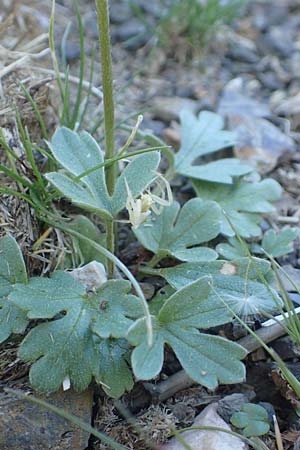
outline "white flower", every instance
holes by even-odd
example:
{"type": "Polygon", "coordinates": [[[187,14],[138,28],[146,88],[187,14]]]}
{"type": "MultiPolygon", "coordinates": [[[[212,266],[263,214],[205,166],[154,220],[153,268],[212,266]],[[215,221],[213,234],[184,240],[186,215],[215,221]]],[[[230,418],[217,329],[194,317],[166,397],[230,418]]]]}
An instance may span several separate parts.
{"type": "Polygon", "coordinates": [[[158,215],[162,212],[162,208],[157,207],[156,204],[163,206],[168,206],[172,203],[173,199],[171,190],[170,186],[168,182],[162,175],[157,173],[156,186],[158,190],[160,195],[153,194],[149,188],[145,193],[141,194],[138,198],[134,199],[131,192],[126,179],[125,180],[125,184],[127,192],[128,198],[127,196],[126,206],[129,216],[129,222],[135,230],[142,224],[146,222],[152,211],[158,215]]]}

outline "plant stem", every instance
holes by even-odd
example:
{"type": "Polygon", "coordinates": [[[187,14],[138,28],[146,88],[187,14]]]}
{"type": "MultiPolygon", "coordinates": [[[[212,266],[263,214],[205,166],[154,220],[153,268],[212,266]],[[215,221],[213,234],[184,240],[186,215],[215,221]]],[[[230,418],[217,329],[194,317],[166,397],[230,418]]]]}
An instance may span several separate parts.
{"type": "MultiPolygon", "coordinates": [[[[110,159],[114,157],[114,124],[115,120],[114,115],[114,104],[113,87],[112,66],[110,40],[109,23],[108,0],[95,0],[98,18],[98,23],[101,61],[102,75],[102,81],[104,112],[105,134],[106,152],[105,150],[106,159],[110,159]]],[[[112,195],[114,191],[116,177],[115,166],[114,164],[106,167],[106,181],[109,194],[112,195]]],[[[112,253],[114,253],[114,228],[112,222],[107,222],[107,249],[112,253]]],[[[112,262],[108,260],[108,274],[111,279],[113,277],[114,267],[112,262]]]]}

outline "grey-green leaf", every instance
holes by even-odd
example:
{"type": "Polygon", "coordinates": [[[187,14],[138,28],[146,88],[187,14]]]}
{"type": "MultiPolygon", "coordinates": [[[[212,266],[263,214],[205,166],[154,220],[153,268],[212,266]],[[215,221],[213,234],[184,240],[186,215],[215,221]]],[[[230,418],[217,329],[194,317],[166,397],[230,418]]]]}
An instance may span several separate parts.
{"type": "MultiPolygon", "coordinates": [[[[81,265],[86,264],[92,261],[97,261],[106,264],[106,258],[96,249],[91,245],[84,240],[71,235],[73,244],[73,251],[71,255],[67,255],[69,264],[67,267],[75,268],[81,265]]],[[[68,227],[77,232],[88,238],[96,243],[100,244],[105,246],[106,241],[106,237],[104,233],[100,233],[99,229],[91,220],[86,217],[82,215],[77,215],[68,225],[68,227]]]]}
{"type": "Polygon", "coordinates": [[[114,216],[125,207],[128,194],[126,187],[125,180],[134,199],[140,194],[154,181],[160,160],[160,154],[157,152],[152,152],[150,153],[142,154],[132,159],[131,162],[127,165],[118,178],[111,204],[111,212],[114,216]]]}
{"type": "Polygon", "coordinates": [[[110,197],[107,190],[104,167],[92,170],[104,162],[104,155],[97,143],[89,134],[85,132],[77,133],[64,127],[56,131],[49,146],[54,157],[65,170],[65,173],[58,172],[54,172],[46,174],[46,178],[65,196],[75,204],[82,208],[96,213],[106,218],[110,218],[114,217],[125,207],[128,194],[125,183],[125,179],[134,198],[143,192],[147,187],[155,178],[160,159],[160,155],[157,151],[137,156],[131,160],[117,180],[114,195],[110,197]],[[91,171],[79,180],[75,178],[89,171],[91,171]]]}
{"type": "Polygon", "coordinates": [[[191,199],[180,209],[179,203],[175,202],[168,207],[165,207],[160,215],[156,216],[154,221],[142,225],[134,231],[137,237],[143,246],[154,253],[163,256],[174,256],[179,259],[185,261],[197,261],[214,260],[217,256],[215,252],[211,249],[199,247],[190,247],[209,241],[217,236],[220,230],[220,209],[216,203],[203,201],[199,199],[191,199]]]}
{"type": "MultiPolygon", "coordinates": [[[[182,264],[173,268],[161,269],[158,271],[168,282],[173,288],[180,289],[185,286],[206,275],[212,276],[212,284],[213,288],[209,296],[210,301],[215,302],[222,300],[224,309],[226,305],[235,313],[242,316],[252,315],[261,312],[273,312],[281,301],[275,290],[268,286],[260,282],[260,276],[265,277],[267,285],[272,276],[270,265],[267,261],[256,259],[242,258],[232,262],[218,260],[206,263],[190,263],[182,264]]],[[[230,314],[229,310],[226,314],[230,314]]]]}
{"type": "Polygon", "coordinates": [[[233,184],[233,178],[242,176],[252,171],[251,167],[243,163],[239,160],[235,158],[225,158],[223,159],[204,164],[198,165],[192,165],[184,169],[184,175],[188,177],[200,180],[218,183],[233,184]]]}
{"type": "MultiPolygon", "coordinates": [[[[60,164],[73,178],[78,176],[104,162],[104,156],[102,151],[95,140],[86,132],[77,133],[67,128],[63,127],[56,130],[49,145],[53,155],[60,164]]],[[[102,167],[85,176],[79,181],[74,181],[71,177],[58,173],[47,174],[46,178],[53,184],[68,198],[78,205],[85,208],[103,215],[109,216],[109,198],[106,186],[104,168],[102,167]]]]}
{"type": "Polygon", "coordinates": [[[4,341],[13,333],[23,333],[25,330],[28,323],[25,313],[11,302],[8,297],[15,283],[27,283],[27,275],[25,265],[21,251],[17,243],[13,237],[8,235],[0,239],[0,342],[4,341]]]}
{"type": "Polygon", "coordinates": [[[201,112],[197,118],[190,112],[186,110],[181,112],[181,148],[175,156],[174,164],[176,172],[195,179],[231,184],[233,181],[233,177],[244,175],[252,171],[252,168],[236,159],[227,158],[219,161],[212,162],[207,164],[199,164],[199,158],[227,147],[232,146],[236,143],[236,135],[231,132],[223,130],[224,125],[224,121],[222,117],[212,112],[206,111],[201,112]]]}
{"type": "Polygon", "coordinates": [[[229,237],[227,243],[223,243],[219,244],[216,246],[216,250],[219,254],[221,256],[226,259],[231,260],[239,259],[240,258],[247,257],[248,255],[247,250],[248,246],[245,241],[243,244],[235,237],[231,237],[230,239],[229,237]]]}
{"type": "Polygon", "coordinates": [[[138,320],[131,328],[128,335],[128,339],[135,348],[132,354],[132,367],[137,379],[150,379],[156,376],[162,368],[163,360],[164,345],[167,344],[172,348],[183,367],[190,377],[197,382],[211,389],[215,388],[220,383],[231,383],[243,381],[245,374],[245,369],[240,360],[245,357],[246,353],[244,349],[236,344],[217,336],[207,335],[198,331],[201,326],[210,327],[230,320],[228,316],[222,316],[221,311],[216,310],[216,303],[209,300],[210,284],[209,276],[203,278],[173,294],[163,305],[158,314],[157,318],[153,318],[153,345],[149,347],[147,341],[145,323],[144,319],[138,320]]]}
{"type": "Polygon", "coordinates": [[[266,179],[262,181],[251,183],[241,179],[232,185],[218,184],[195,180],[193,184],[198,196],[205,200],[212,200],[218,203],[224,212],[222,220],[221,229],[222,233],[228,236],[233,236],[236,234],[246,238],[257,236],[261,235],[261,230],[259,226],[261,219],[261,214],[268,214],[274,212],[275,209],[272,203],[280,198],[282,190],[280,186],[275,180],[270,179],[266,179]]]}
{"type": "Polygon", "coordinates": [[[243,429],[243,434],[247,437],[252,437],[264,435],[268,432],[270,428],[267,411],[262,406],[249,403],[243,404],[242,411],[234,413],[230,419],[231,422],[235,427],[243,429]]]}
{"type": "Polygon", "coordinates": [[[266,251],[270,255],[275,258],[285,255],[293,251],[293,242],[297,237],[298,231],[294,228],[286,227],[276,233],[274,230],[269,230],[264,234],[261,245],[262,249],[266,251]]]}
{"type": "Polygon", "coordinates": [[[141,317],[143,313],[138,298],[129,293],[131,286],[129,282],[122,280],[111,280],[92,295],[86,294],[84,287],[65,272],[55,272],[52,278],[34,278],[25,286],[17,285],[11,296],[11,301],[17,306],[26,311],[29,318],[43,319],[54,319],[38,325],[30,331],[21,345],[19,355],[23,360],[33,362],[30,372],[30,378],[34,387],[43,392],[52,392],[58,389],[67,376],[76,390],[84,390],[90,382],[93,376],[100,376],[95,363],[101,356],[98,345],[99,337],[124,337],[137,316],[141,317]]]}
{"type": "Polygon", "coordinates": [[[94,361],[95,365],[95,378],[96,382],[101,384],[104,391],[111,397],[118,398],[126,392],[131,390],[134,384],[133,377],[128,365],[127,358],[129,351],[127,342],[124,340],[118,340],[107,339],[99,341],[99,344],[97,343],[99,354],[99,358],[94,361]]]}

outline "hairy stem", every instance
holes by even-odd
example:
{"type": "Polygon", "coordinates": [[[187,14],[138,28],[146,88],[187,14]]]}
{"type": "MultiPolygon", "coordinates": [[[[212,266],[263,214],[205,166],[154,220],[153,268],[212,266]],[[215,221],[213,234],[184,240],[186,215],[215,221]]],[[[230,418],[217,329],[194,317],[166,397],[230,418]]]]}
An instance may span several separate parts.
{"type": "MultiPolygon", "coordinates": [[[[109,21],[108,0],[95,0],[98,18],[98,23],[101,61],[102,75],[103,102],[104,104],[104,121],[105,127],[106,159],[110,159],[114,157],[114,124],[115,120],[114,115],[114,103],[113,86],[112,65],[109,26],[109,21]]],[[[106,181],[109,194],[112,195],[114,191],[116,178],[115,165],[113,164],[106,168],[106,181]]],[[[114,253],[114,230],[113,223],[107,221],[107,249],[112,253],[114,253]]],[[[108,261],[109,265],[108,266],[109,277],[112,278],[114,270],[114,265],[112,261],[108,261]]]]}

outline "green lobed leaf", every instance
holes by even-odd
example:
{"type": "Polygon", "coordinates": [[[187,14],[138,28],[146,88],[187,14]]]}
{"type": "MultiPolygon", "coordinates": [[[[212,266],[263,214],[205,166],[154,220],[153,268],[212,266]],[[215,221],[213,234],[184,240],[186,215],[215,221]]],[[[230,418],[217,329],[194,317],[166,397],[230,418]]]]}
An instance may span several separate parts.
{"type": "Polygon", "coordinates": [[[293,242],[297,237],[297,230],[294,228],[286,227],[281,230],[277,233],[273,230],[269,230],[264,234],[261,245],[262,249],[266,251],[270,255],[274,257],[274,258],[282,256],[292,252],[293,250],[293,242]]]}
{"type": "Polygon", "coordinates": [[[216,246],[216,250],[219,254],[219,255],[228,260],[233,260],[249,256],[245,248],[246,245],[248,247],[246,243],[244,241],[244,245],[235,237],[229,237],[227,243],[223,243],[219,244],[216,246]]]}
{"type": "Polygon", "coordinates": [[[156,177],[156,173],[160,160],[160,154],[157,152],[152,152],[137,156],[131,159],[131,161],[125,168],[117,180],[115,189],[111,204],[111,211],[114,216],[124,208],[126,204],[127,196],[128,196],[126,187],[125,180],[133,197],[134,198],[141,194],[154,180],[156,177]]]}
{"type": "Polygon", "coordinates": [[[186,110],[181,112],[181,148],[175,156],[174,164],[177,173],[196,179],[219,183],[226,183],[231,184],[233,181],[233,177],[244,175],[253,171],[251,167],[234,158],[227,158],[205,164],[199,164],[199,158],[227,147],[233,146],[236,142],[236,135],[231,132],[223,130],[224,126],[224,121],[222,117],[215,113],[207,111],[202,111],[197,118],[190,112],[186,110]]]}
{"type": "Polygon", "coordinates": [[[10,301],[8,297],[12,290],[15,283],[27,283],[27,275],[25,265],[21,251],[17,243],[13,237],[8,235],[0,239],[0,342],[4,341],[13,333],[22,333],[25,331],[28,321],[24,312],[10,301]]]}
{"type": "MultiPolygon", "coordinates": [[[[160,269],[156,272],[164,277],[173,288],[180,289],[185,286],[206,275],[212,276],[212,284],[213,288],[209,296],[210,301],[217,302],[221,299],[237,314],[243,316],[251,315],[263,312],[273,312],[281,301],[275,290],[270,287],[266,287],[260,280],[259,274],[265,277],[266,281],[270,281],[273,276],[270,265],[267,261],[256,259],[242,258],[235,261],[224,261],[220,260],[204,263],[187,263],[179,265],[173,268],[160,269]]],[[[225,311],[227,306],[223,304],[225,311]]]]}
{"type": "Polygon", "coordinates": [[[106,217],[111,217],[110,208],[110,201],[106,185],[104,169],[103,167],[95,171],[84,177],[79,181],[74,181],[72,178],[76,177],[100,164],[104,162],[104,155],[102,151],[95,140],[86,132],[77,133],[67,128],[63,127],[57,129],[52,138],[51,143],[48,144],[54,157],[67,172],[67,174],[56,172],[46,174],[46,178],[61,192],[75,204],[83,208],[97,213],[106,217]]]}
{"type": "Polygon", "coordinates": [[[247,437],[252,437],[264,435],[268,432],[270,428],[267,411],[262,406],[249,403],[243,404],[243,406],[241,411],[233,414],[230,419],[231,422],[235,427],[243,429],[243,434],[247,437]]]}
{"type": "Polygon", "coordinates": [[[27,312],[28,317],[34,319],[54,319],[38,325],[26,336],[19,350],[19,356],[25,361],[33,362],[30,372],[30,379],[33,386],[40,391],[49,393],[58,390],[65,378],[69,377],[75,389],[81,391],[87,387],[93,376],[99,377],[100,369],[95,366],[95,361],[106,363],[100,352],[101,348],[98,344],[100,338],[112,337],[117,338],[124,337],[135,319],[143,315],[143,311],[138,298],[129,294],[131,287],[129,282],[122,280],[110,280],[92,295],[87,295],[83,286],[66,273],[57,271],[51,279],[43,278],[34,278],[25,286],[17,285],[10,298],[13,303],[27,312]]]}
{"type": "Polygon", "coordinates": [[[184,261],[207,261],[216,259],[217,255],[214,250],[204,247],[190,247],[209,241],[217,236],[220,231],[220,210],[217,204],[213,202],[209,202],[198,199],[191,199],[180,209],[179,203],[175,202],[168,207],[164,208],[161,214],[155,217],[155,220],[142,225],[134,231],[136,236],[143,246],[154,253],[163,257],[172,256],[184,261]]]}
{"type": "Polygon", "coordinates": [[[99,354],[98,359],[94,361],[95,365],[94,373],[96,382],[102,385],[103,390],[111,397],[118,398],[126,392],[132,390],[134,383],[133,378],[127,362],[127,358],[129,351],[127,342],[124,340],[118,340],[106,339],[104,340],[99,340],[98,349],[99,354]]]}
{"type": "Polygon", "coordinates": [[[258,236],[262,233],[259,224],[261,221],[261,214],[268,214],[274,212],[275,209],[271,202],[279,200],[282,190],[280,186],[275,180],[270,179],[266,179],[262,181],[251,183],[244,180],[239,180],[232,185],[218,184],[195,180],[193,184],[198,196],[204,200],[211,200],[217,202],[225,213],[222,219],[221,232],[225,235],[233,237],[236,233],[245,238],[258,236]]]}
{"type": "Polygon", "coordinates": [[[75,204],[82,208],[96,213],[106,218],[110,218],[114,217],[125,207],[128,194],[125,183],[125,179],[134,198],[145,190],[148,185],[152,183],[156,176],[155,173],[158,167],[160,160],[160,155],[157,151],[137,156],[132,159],[122,172],[117,181],[113,197],[109,196],[106,185],[104,166],[77,180],[75,178],[103,163],[104,159],[104,155],[97,143],[89,134],[85,132],[77,133],[64,127],[56,131],[49,146],[55,158],[60,164],[65,169],[66,173],[54,172],[46,174],[46,178],[65,196],[75,204]]]}
{"type": "Polygon", "coordinates": [[[204,277],[181,289],[169,297],[160,310],[157,317],[153,318],[153,345],[149,348],[147,340],[145,319],[139,319],[131,328],[128,334],[128,340],[135,348],[132,354],[132,365],[134,373],[137,378],[146,380],[155,377],[162,368],[165,343],[172,348],[187,374],[195,381],[213,390],[220,383],[233,383],[243,381],[245,374],[245,369],[240,360],[245,357],[246,351],[238,345],[218,336],[208,335],[199,332],[198,328],[208,328],[229,321],[229,316],[223,313],[223,306],[209,299],[210,286],[209,277],[204,277]]]}
{"type": "MultiPolygon", "coordinates": [[[[71,236],[74,250],[68,259],[69,265],[68,267],[77,267],[88,263],[92,261],[97,261],[106,264],[106,258],[96,249],[91,245],[84,240],[73,236],[71,236]]],[[[93,241],[101,245],[105,245],[106,241],[106,237],[104,233],[100,233],[99,228],[90,220],[86,217],[82,215],[77,215],[72,221],[68,223],[68,228],[74,230],[93,241]]]]}

